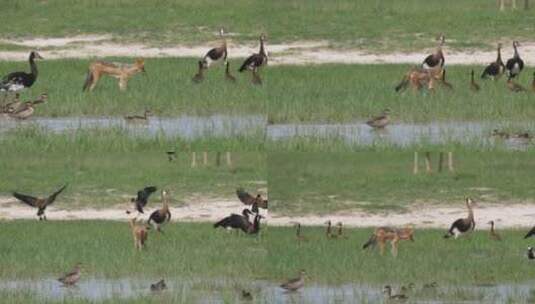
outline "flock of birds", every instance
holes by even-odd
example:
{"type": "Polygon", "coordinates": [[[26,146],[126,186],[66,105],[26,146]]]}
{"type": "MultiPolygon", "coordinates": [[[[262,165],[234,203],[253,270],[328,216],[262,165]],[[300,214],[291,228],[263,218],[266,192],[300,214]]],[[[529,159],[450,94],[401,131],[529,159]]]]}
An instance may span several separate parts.
{"type": "MultiPolygon", "coordinates": [[[[137,213],[130,221],[134,239],[135,248],[140,250],[145,248],[148,236],[148,231],[151,227],[155,228],[158,233],[163,233],[162,226],[171,221],[171,213],[169,205],[169,193],[166,189],[161,191],[162,207],[153,211],[148,218],[145,225],[139,217],[145,214],[145,210],[149,202],[150,196],[159,189],[155,186],[147,186],[137,192],[136,197],[131,198],[130,202],[137,213]]],[[[243,209],[242,214],[231,214],[216,222],[213,226],[215,228],[221,227],[226,229],[240,231],[240,230],[249,235],[257,235],[260,230],[260,221],[265,217],[260,214],[260,209],[268,209],[268,200],[263,198],[260,194],[253,196],[242,188],[237,188],[236,193],[238,199],[249,208],[243,209]],[[250,215],[255,215],[251,223],[250,215]]],[[[69,186],[66,184],[48,196],[44,197],[38,197],[13,191],[12,195],[19,201],[29,206],[37,209],[37,216],[41,222],[47,220],[45,212],[48,206],[52,205],[61,193],[69,186]]],[[[60,278],[58,280],[66,286],[71,286],[76,284],[81,277],[82,263],[77,263],[72,270],[60,278]]],[[[165,280],[163,280],[151,285],[151,291],[162,290],[166,288],[165,280]]],[[[134,213],[128,208],[126,214],[134,213]]]]}

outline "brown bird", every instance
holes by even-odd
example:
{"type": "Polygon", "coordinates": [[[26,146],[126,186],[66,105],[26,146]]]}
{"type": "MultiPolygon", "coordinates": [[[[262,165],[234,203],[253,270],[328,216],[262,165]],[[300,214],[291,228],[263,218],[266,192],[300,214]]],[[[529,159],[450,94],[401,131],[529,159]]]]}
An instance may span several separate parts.
{"type": "Polygon", "coordinates": [[[296,239],[299,241],[308,241],[308,240],[305,236],[301,235],[301,224],[298,222],[295,223],[296,229],[296,239]]]}
{"type": "Polygon", "coordinates": [[[436,52],[427,56],[424,60],[422,64],[422,68],[427,69],[431,69],[441,67],[445,66],[444,65],[445,61],[443,53],[442,48],[445,43],[445,37],[442,33],[437,39],[439,43],[436,52]]]}
{"type": "Polygon", "coordinates": [[[298,277],[293,279],[291,279],[280,285],[280,287],[288,291],[294,292],[303,287],[305,282],[305,274],[306,276],[305,270],[301,270],[298,277]]]}
{"type": "Polygon", "coordinates": [[[170,222],[171,218],[171,214],[169,210],[168,199],[168,193],[166,190],[162,190],[162,195],[161,193],[162,198],[163,206],[162,208],[155,211],[151,214],[148,220],[148,225],[151,225],[151,221],[152,222],[158,232],[162,232],[161,230],[161,226],[167,222],[170,222]]]}
{"type": "Polygon", "coordinates": [[[527,90],[524,87],[517,83],[513,81],[513,80],[510,76],[507,81],[507,85],[508,89],[512,92],[523,92],[527,90]]]}
{"type": "Polygon", "coordinates": [[[490,238],[493,240],[501,241],[501,237],[495,230],[495,225],[494,221],[490,221],[487,223],[491,225],[491,228],[489,234],[490,238]]]}
{"type": "Polygon", "coordinates": [[[203,68],[207,69],[214,62],[218,61],[222,59],[226,62],[227,62],[227,54],[228,56],[227,48],[227,44],[226,40],[223,35],[224,31],[222,27],[219,32],[222,41],[220,46],[210,49],[203,57],[200,62],[203,68]]]}
{"type": "Polygon", "coordinates": [[[39,216],[39,220],[46,220],[45,211],[48,205],[51,205],[55,201],[57,196],[67,187],[67,183],[65,185],[55,192],[49,196],[45,198],[39,198],[28,195],[23,194],[16,192],[13,193],[13,196],[22,202],[32,207],[38,208],[37,216],[39,216]]]}
{"type": "Polygon", "coordinates": [[[58,281],[64,284],[64,286],[72,286],[76,284],[79,280],[81,276],[81,263],[77,263],[72,271],[59,278],[58,281]]]}
{"type": "Polygon", "coordinates": [[[252,211],[256,213],[258,213],[258,208],[267,209],[268,207],[268,200],[263,199],[261,195],[259,194],[255,197],[250,194],[247,192],[242,188],[237,188],[236,193],[239,199],[243,204],[252,206],[252,211]]]}
{"type": "Polygon", "coordinates": [[[198,61],[198,71],[191,80],[195,83],[199,83],[203,81],[204,79],[203,71],[204,69],[203,63],[202,61],[198,61]]]}
{"type": "Polygon", "coordinates": [[[16,107],[13,105],[8,107],[9,116],[13,118],[24,120],[32,116],[35,110],[34,106],[41,103],[45,103],[48,99],[48,95],[46,93],[41,95],[40,95],[38,99],[32,101],[28,101],[21,104],[16,107]]]}
{"type": "Polygon", "coordinates": [[[128,122],[144,122],[148,121],[149,116],[152,116],[152,111],[146,109],[143,115],[135,115],[125,116],[124,119],[128,122]]]}
{"type": "Polygon", "coordinates": [[[470,89],[475,92],[476,92],[480,90],[480,86],[475,82],[474,75],[474,70],[471,70],[471,74],[470,89]]]}
{"type": "Polygon", "coordinates": [[[230,82],[234,83],[236,82],[236,78],[232,75],[231,76],[229,65],[230,67],[230,63],[228,62],[226,62],[225,77],[226,80],[230,82]]]}
{"type": "Polygon", "coordinates": [[[347,239],[347,236],[345,235],[343,235],[343,223],[341,222],[339,222],[335,225],[339,228],[337,228],[337,232],[336,237],[339,238],[343,239],[347,239]]]}
{"type": "Polygon", "coordinates": [[[382,115],[375,117],[365,123],[369,126],[376,129],[382,129],[386,127],[389,124],[390,120],[390,109],[385,109],[382,114],[382,115]]]}

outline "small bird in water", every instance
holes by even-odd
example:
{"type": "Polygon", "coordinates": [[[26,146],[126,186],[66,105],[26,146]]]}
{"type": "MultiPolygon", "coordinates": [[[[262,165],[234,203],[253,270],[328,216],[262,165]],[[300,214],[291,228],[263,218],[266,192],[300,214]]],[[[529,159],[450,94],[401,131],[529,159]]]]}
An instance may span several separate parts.
{"type": "Polygon", "coordinates": [[[366,122],[367,125],[375,129],[382,129],[386,127],[389,123],[390,121],[390,109],[385,109],[382,114],[382,115],[375,117],[366,122]]]}
{"type": "Polygon", "coordinates": [[[304,286],[305,278],[305,270],[301,270],[298,277],[293,279],[291,279],[280,285],[280,287],[288,291],[292,292],[296,291],[304,286]]]}
{"type": "Polygon", "coordinates": [[[244,290],[242,290],[241,293],[241,298],[244,300],[250,301],[253,300],[253,296],[252,296],[251,292],[244,290]]]}
{"type": "Polygon", "coordinates": [[[72,286],[76,284],[79,280],[81,276],[81,263],[77,263],[72,271],[59,278],[58,281],[64,284],[64,286],[72,286]]]}
{"type": "Polygon", "coordinates": [[[153,291],[161,291],[167,289],[167,286],[164,280],[165,279],[162,279],[156,283],[152,284],[151,283],[150,290],[153,291]]]}
{"type": "Polygon", "coordinates": [[[408,298],[406,295],[402,294],[398,294],[392,295],[392,287],[389,285],[385,285],[387,286],[384,286],[383,292],[387,300],[407,300],[408,298]]]}

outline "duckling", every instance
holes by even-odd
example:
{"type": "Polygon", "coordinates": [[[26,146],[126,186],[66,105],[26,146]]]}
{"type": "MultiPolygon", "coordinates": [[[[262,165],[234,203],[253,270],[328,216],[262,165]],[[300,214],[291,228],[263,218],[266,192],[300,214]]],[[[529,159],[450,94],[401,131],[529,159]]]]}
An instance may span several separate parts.
{"type": "Polygon", "coordinates": [[[423,285],[423,288],[426,289],[434,288],[438,287],[438,283],[436,282],[430,282],[432,283],[427,283],[423,285]]]}
{"type": "Polygon", "coordinates": [[[339,222],[335,225],[338,227],[336,237],[339,238],[343,239],[347,239],[347,236],[345,235],[343,235],[343,223],[341,222],[339,222]]]}
{"type": "Polygon", "coordinates": [[[498,137],[504,139],[508,139],[510,138],[510,134],[503,131],[499,131],[498,129],[494,129],[491,134],[491,136],[496,137],[498,137]]]}
{"type": "Polygon", "coordinates": [[[403,294],[410,292],[415,288],[415,284],[411,282],[406,286],[404,284],[400,289],[400,293],[404,293],[403,294]]]}
{"type": "Polygon", "coordinates": [[[491,227],[489,234],[491,239],[494,240],[501,241],[501,237],[495,230],[495,225],[494,221],[489,221],[488,224],[492,226],[491,227]]]}
{"type": "Polygon", "coordinates": [[[286,282],[280,285],[280,287],[288,291],[292,292],[296,291],[304,286],[306,273],[305,270],[301,270],[298,277],[296,278],[287,280],[286,282]]]}
{"type": "Polygon", "coordinates": [[[370,120],[366,122],[367,125],[375,129],[382,129],[386,127],[389,124],[390,120],[390,108],[389,110],[388,108],[383,111],[382,115],[375,117],[374,117],[370,120]]]}
{"type": "Polygon", "coordinates": [[[519,84],[514,82],[512,77],[509,77],[507,81],[507,85],[508,89],[512,92],[523,92],[527,90],[522,86],[519,84]]]}
{"type": "Polygon", "coordinates": [[[534,260],[535,258],[535,253],[532,247],[528,247],[527,250],[527,258],[530,260],[534,260]]]}
{"type": "Polygon", "coordinates": [[[135,115],[125,116],[124,119],[128,122],[147,122],[150,115],[151,116],[152,116],[152,112],[150,110],[146,109],[143,115],[135,115]]]}
{"type": "Polygon", "coordinates": [[[407,295],[401,294],[392,295],[392,287],[389,285],[385,285],[383,291],[386,300],[401,300],[403,301],[408,299],[407,295]]]}
{"type": "Polygon", "coordinates": [[[196,73],[192,79],[192,81],[195,83],[201,83],[204,79],[203,71],[204,69],[203,63],[202,61],[198,61],[198,70],[197,75],[196,73]]]}
{"type": "Polygon", "coordinates": [[[13,99],[13,101],[7,103],[3,105],[2,104],[1,111],[3,113],[11,113],[15,110],[19,108],[23,103],[20,99],[20,94],[18,93],[16,93],[13,99]]]}
{"type": "Polygon", "coordinates": [[[231,76],[230,69],[230,63],[228,62],[226,62],[225,79],[230,82],[234,83],[236,82],[236,78],[232,75],[231,76]]]}
{"type": "Polygon", "coordinates": [[[470,89],[475,92],[479,91],[480,90],[480,86],[475,82],[474,74],[474,70],[471,70],[471,74],[470,89]]]}
{"type": "Polygon", "coordinates": [[[299,241],[308,241],[308,240],[305,236],[301,235],[301,224],[298,222],[295,223],[296,229],[296,239],[299,241]]]}
{"type": "Polygon", "coordinates": [[[154,292],[165,290],[167,287],[166,283],[165,283],[164,279],[162,279],[156,283],[150,285],[150,290],[154,292]]]}
{"type": "Polygon", "coordinates": [[[325,234],[328,239],[335,238],[335,235],[333,238],[332,229],[332,224],[331,220],[329,220],[324,223],[325,224],[327,225],[325,234]]]}
{"type": "Polygon", "coordinates": [[[81,276],[81,263],[77,263],[72,271],[67,273],[58,279],[58,281],[64,284],[64,286],[72,286],[76,284],[79,280],[81,276]]]}

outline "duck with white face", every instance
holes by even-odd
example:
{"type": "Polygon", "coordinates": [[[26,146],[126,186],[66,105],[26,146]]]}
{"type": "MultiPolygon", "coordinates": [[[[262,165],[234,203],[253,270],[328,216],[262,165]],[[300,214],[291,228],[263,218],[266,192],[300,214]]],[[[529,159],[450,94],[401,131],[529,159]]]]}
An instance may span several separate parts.
{"type": "Polygon", "coordinates": [[[226,40],[223,35],[224,35],[224,29],[220,28],[219,34],[222,41],[220,46],[210,49],[201,59],[201,67],[205,69],[207,69],[215,62],[222,60],[226,63],[227,63],[227,59],[228,53],[227,48],[227,44],[226,40]]]}

